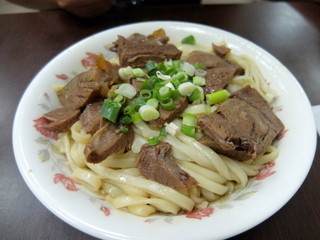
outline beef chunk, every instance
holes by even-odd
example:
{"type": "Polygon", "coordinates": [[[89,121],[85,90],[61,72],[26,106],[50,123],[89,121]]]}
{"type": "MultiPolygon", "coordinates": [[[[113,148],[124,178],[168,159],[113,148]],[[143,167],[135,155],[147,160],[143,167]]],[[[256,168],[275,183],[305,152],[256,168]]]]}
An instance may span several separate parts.
{"type": "Polygon", "coordinates": [[[226,66],[225,67],[221,67],[213,68],[207,70],[206,69],[207,73],[205,76],[205,83],[204,90],[205,94],[208,94],[217,91],[221,90],[227,87],[227,86],[231,81],[235,74],[236,70],[234,67],[226,66]]]}
{"type": "Polygon", "coordinates": [[[179,167],[174,160],[172,152],[171,145],[167,143],[160,143],[155,146],[151,146],[145,143],[141,148],[141,149],[136,158],[137,167],[143,176],[164,185],[177,189],[187,189],[197,184],[197,181],[186,172],[179,167]]]}
{"type": "MultiPolygon", "coordinates": [[[[199,116],[198,123],[207,138],[208,137],[215,143],[206,143],[216,151],[238,160],[245,160],[257,157],[266,151],[267,147],[271,145],[273,140],[278,133],[274,129],[271,122],[266,118],[264,116],[260,111],[244,101],[236,98],[230,98],[219,105],[216,111],[210,114],[199,116]]],[[[203,144],[206,140],[206,139],[202,140],[203,144]]]]}
{"type": "Polygon", "coordinates": [[[105,120],[100,114],[102,106],[102,102],[94,102],[96,103],[88,104],[83,112],[80,116],[79,119],[81,122],[83,126],[85,132],[90,134],[94,134],[105,122],[105,120]]]}
{"type": "Polygon", "coordinates": [[[124,132],[120,131],[117,125],[108,122],[105,126],[101,128],[95,133],[91,139],[90,143],[84,148],[84,153],[88,162],[93,163],[98,163],[104,160],[112,154],[127,150],[132,147],[131,146],[134,138],[134,134],[131,126],[127,126],[129,132],[124,132]]]}
{"type": "Polygon", "coordinates": [[[166,36],[156,37],[157,36],[147,38],[140,34],[135,34],[127,38],[122,36],[118,36],[118,40],[116,42],[117,50],[119,57],[121,67],[122,66],[140,67],[144,67],[148,61],[154,61],[159,62],[163,61],[167,59],[179,59],[182,53],[181,51],[176,48],[173,44],[168,44],[167,42],[168,38],[166,36]]]}
{"type": "Polygon", "coordinates": [[[207,74],[205,75],[205,79],[206,85],[205,83],[204,89],[205,95],[225,88],[231,81],[235,75],[241,73],[241,68],[237,65],[231,63],[221,57],[214,54],[196,50],[191,52],[184,60],[192,64],[199,63],[203,65],[206,69],[207,74]]]}
{"type": "Polygon", "coordinates": [[[97,67],[91,67],[88,71],[80,73],[64,86],[61,90],[57,92],[58,97],[62,105],[69,108],[74,109],[79,109],[103,96],[106,96],[110,86],[118,82],[119,81],[118,70],[118,66],[112,64],[108,62],[108,67],[105,71],[97,67]]]}
{"type": "Polygon", "coordinates": [[[195,63],[199,63],[205,67],[206,68],[214,68],[219,66],[220,65],[225,63],[225,60],[214,54],[198,50],[195,50],[193,51],[187,55],[185,61],[190,63],[194,65],[195,63]]]}
{"type": "Polygon", "coordinates": [[[231,50],[230,48],[224,46],[220,46],[218,45],[212,44],[212,47],[215,54],[221,57],[223,57],[228,54],[231,50]]]}
{"type": "Polygon", "coordinates": [[[166,110],[161,107],[160,106],[159,111],[160,115],[158,119],[150,121],[149,123],[151,126],[160,128],[161,127],[166,123],[168,123],[175,119],[176,118],[186,109],[188,105],[188,101],[186,97],[182,97],[182,98],[174,100],[175,108],[176,109],[170,110],[166,110]]]}
{"type": "Polygon", "coordinates": [[[261,112],[265,118],[269,120],[271,124],[271,126],[277,134],[284,129],[284,126],[280,119],[275,115],[268,103],[259,93],[256,89],[252,88],[248,85],[233,93],[230,97],[240,99],[246,102],[261,112]]]}
{"type": "Polygon", "coordinates": [[[42,116],[50,122],[50,123],[46,125],[43,126],[43,128],[47,129],[47,130],[60,133],[66,131],[77,121],[80,114],[80,110],[74,110],[67,108],[61,108],[54,110],[47,113],[42,116]]]}

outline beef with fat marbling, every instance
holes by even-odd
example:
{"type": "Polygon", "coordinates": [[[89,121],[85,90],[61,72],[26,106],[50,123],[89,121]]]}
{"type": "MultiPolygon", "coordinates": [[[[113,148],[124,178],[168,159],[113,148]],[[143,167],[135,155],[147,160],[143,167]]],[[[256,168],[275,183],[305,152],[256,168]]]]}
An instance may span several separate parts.
{"type": "Polygon", "coordinates": [[[172,149],[170,144],[162,142],[157,145],[153,146],[147,145],[149,144],[144,144],[141,149],[136,158],[136,163],[137,167],[142,175],[148,179],[152,180],[164,185],[177,189],[187,189],[197,184],[197,181],[186,172],[179,167],[173,158],[172,149]]]}
{"type": "MultiPolygon", "coordinates": [[[[283,128],[283,126],[281,122],[272,111],[267,113],[273,114],[277,121],[270,121],[271,118],[264,117],[266,116],[259,109],[269,107],[267,103],[261,107],[255,107],[249,102],[247,102],[236,97],[237,93],[233,97],[220,104],[217,105],[217,110],[210,114],[199,116],[198,123],[204,133],[204,137],[199,141],[201,142],[219,153],[241,161],[257,157],[265,152],[268,147],[283,128]],[[282,127],[275,126],[280,123],[282,127]]],[[[251,99],[252,102],[255,99],[251,99]]]]}
{"type": "Polygon", "coordinates": [[[92,137],[88,145],[84,148],[84,153],[88,162],[93,163],[98,163],[104,160],[111,155],[117,153],[125,151],[131,148],[132,143],[134,138],[134,134],[132,129],[130,125],[126,125],[128,131],[126,132],[121,131],[117,125],[110,122],[108,122],[105,126],[99,129],[92,137]]]}
{"type": "Polygon", "coordinates": [[[80,114],[80,111],[67,108],[61,108],[54,110],[47,113],[43,115],[44,118],[50,122],[42,127],[50,131],[57,132],[59,132],[58,133],[66,131],[77,121],[80,114]]]}
{"type": "Polygon", "coordinates": [[[167,59],[180,59],[182,53],[175,45],[167,43],[169,39],[167,36],[162,36],[146,37],[140,34],[134,34],[127,38],[119,35],[118,39],[115,43],[116,48],[119,58],[121,66],[144,67],[148,61],[154,61],[159,62],[163,61],[167,59]]]}
{"type": "Polygon", "coordinates": [[[57,92],[58,97],[62,105],[69,108],[74,109],[79,109],[84,107],[88,104],[102,97],[106,97],[108,91],[110,87],[114,84],[119,82],[118,65],[114,65],[107,61],[107,70],[102,70],[97,67],[93,67],[86,71],[79,74],[66,84],[62,89],[57,92]]]}

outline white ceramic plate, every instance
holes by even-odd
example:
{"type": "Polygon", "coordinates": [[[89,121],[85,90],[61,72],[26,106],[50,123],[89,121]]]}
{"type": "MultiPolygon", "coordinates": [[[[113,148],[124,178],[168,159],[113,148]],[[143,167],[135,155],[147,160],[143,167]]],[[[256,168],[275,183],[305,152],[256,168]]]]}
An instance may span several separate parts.
{"type": "Polygon", "coordinates": [[[15,155],[18,167],[24,179],[31,190],[42,203],[51,211],[66,222],[82,231],[99,238],[108,239],[146,239],[150,240],[161,239],[223,239],[239,234],[257,225],[275,213],[289,200],[302,184],[310,168],[314,155],[316,143],[316,132],[310,104],[303,90],[295,78],[281,63],[268,53],[254,44],[238,36],[222,30],[207,26],[183,22],[145,22],[118,27],[107,30],[87,38],[70,47],[57,56],[44,67],[33,80],[25,92],[18,107],[15,118],[13,132],[13,142],[15,155]],[[139,217],[117,210],[108,205],[104,205],[100,199],[89,194],[78,185],[68,178],[68,169],[63,166],[64,159],[56,155],[50,150],[51,142],[40,134],[34,127],[34,120],[39,118],[43,113],[58,107],[58,101],[52,89],[53,85],[64,83],[78,73],[85,70],[87,66],[91,64],[91,53],[108,55],[105,45],[111,43],[116,40],[118,34],[126,36],[136,32],[148,34],[159,28],[164,28],[172,43],[179,42],[183,37],[193,34],[199,44],[209,45],[213,42],[218,43],[224,40],[235,54],[244,54],[255,60],[269,84],[280,95],[276,105],[277,114],[285,125],[286,134],[278,143],[280,153],[275,165],[270,165],[256,178],[251,181],[246,189],[235,193],[226,201],[214,204],[204,211],[187,215],[171,216],[154,216],[146,218],[139,217]]]}

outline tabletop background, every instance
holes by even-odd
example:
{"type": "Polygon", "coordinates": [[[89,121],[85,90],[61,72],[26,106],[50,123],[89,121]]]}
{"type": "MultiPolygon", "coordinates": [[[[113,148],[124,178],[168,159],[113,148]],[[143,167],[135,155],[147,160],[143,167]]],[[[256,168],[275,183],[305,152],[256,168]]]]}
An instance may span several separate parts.
{"type": "MultiPolygon", "coordinates": [[[[296,77],[306,92],[312,105],[320,105],[320,5],[315,3],[308,3],[263,2],[243,5],[217,5],[203,6],[199,5],[149,6],[143,6],[128,8],[114,8],[106,15],[92,19],[81,19],[59,10],[21,14],[0,15],[0,136],[0,239],[80,239],[96,239],[68,225],[51,213],[38,201],[25,184],[17,168],[12,148],[12,128],[15,111],[19,101],[25,89],[36,74],[46,63],[60,52],[74,43],[90,35],[109,28],[129,23],[154,20],[178,20],[206,24],[229,31],[252,41],[269,52],[282,62],[296,77]]],[[[318,135],[317,149],[312,167],[303,185],[289,202],[273,216],[254,228],[231,239],[320,239],[320,148],[318,135]]]]}

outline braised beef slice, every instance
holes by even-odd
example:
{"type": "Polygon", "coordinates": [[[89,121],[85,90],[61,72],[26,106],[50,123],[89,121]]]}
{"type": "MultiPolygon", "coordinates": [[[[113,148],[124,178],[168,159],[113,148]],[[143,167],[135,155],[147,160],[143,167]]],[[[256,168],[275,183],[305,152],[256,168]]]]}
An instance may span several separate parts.
{"type": "Polygon", "coordinates": [[[223,89],[230,83],[234,76],[241,73],[241,68],[237,65],[231,63],[219,56],[215,54],[197,50],[192,52],[186,57],[185,61],[192,64],[199,63],[203,65],[206,69],[207,74],[205,76],[205,81],[206,83],[204,88],[205,94],[208,94],[223,89]]]}
{"type": "Polygon", "coordinates": [[[215,68],[207,69],[207,74],[205,75],[205,79],[206,85],[205,83],[204,90],[205,94],[208,94],[217,91],[221,90],[227,87],[227,86],[235,75],[236,69],[232,67],[228,66],[224,67],[219,67],[215,68]]]}
{"type": "Polygon", "coordinates": [[[148,61],[154,61],[159,62],[163,61],[167,59],[179,59],[182,53],[181,51],[176,48],[173,44],[164,44],[160,41],[151,40],[145,39],[144,41],[138,40],[140,41],[133,40],[130,38],[126,39],[126,38],[122,36],[118,36],[118,40],[116,41],[117,49],[118,54],[121,66],[126,66],[130,65],[132,67],[144,67],[148,61]]]}
{"type": "Polygon", "coordinates": [[[166,123],[168,123],[172,121],[180,115],[186,109],[188,105],[188,101],[186,97],[182,97],[182,98],[174,100],[175,108],[176,109],[170,110],[166,110],[161,107],[160,106],[159,111],[160,115],[158,119],[150,121],[149,124],[154,127],[160,128],[161,127],[166,123]]]}
{"type": "Polygon", "coordinates": [[[222,58],[214,54],[198,50],[194,50],[187,55],[185,61],[190,63],[194,65],[194,64],[199,63],[205,67],[206,68],[214,68],[219,66],[225,63],[226,61],[222,58]]]}
{"type": "Polygon", "coordinates": [[[266,118],[270,121],[271,125],[271,126],[277,133],[278,135],[284,128],[284,126],[280,119],[275,115],[268,103],[259,93],[256,89],[252,88],[248,85],[233,93],[230,97],[241,99],[260,111],[263,115],[266,118]]]}
{"type": "Polygon", "coordinates": [[[214,44],[212,44],[212,48],[215,54],[221,57],[223,57],[228,54],[231,50],[231,49],[225,46],[221,46],[214,44]]]}
{"type": "Polygon", "coordinates": [[[197,181],[186,172],[179,167],[176,163],[173,158],[172,149],[170,144],[162,142],[155,146],[151,146],[145,143],[141,148],[141,149],[136,158],[136,163],[137,167],[142,175],[148,179],[152,180],[164,185],[177,189],[187,189],[197,184],[197,181]]]}
{"type": "Polygon", "coordinates": [[[83,128],[86,133],[93,134],[105,123],[105,120],[100,114],[102,106],[103,103],[101,102],[94,102],[96,103],[88,104],[85,109],[81,114],[79,118],[80,122],[81,121],[83,128]]]}
{"type": "Polygon", "coordinates": [[[102,70],[97,67],[91,67],[88,71],[80,73],[69,82],[60,90],[57,93],[59,99],[62,105],[69,108],[74,109],[79,109],[92,102],[95,101],[101,97],[105,97],[108,91],[110,86],[118,82],[119,81],[118,70],[118,66],[109,63],[107,70],[102,70]]]}
{"type": "Polygon", "coordinates": [[[254,158],[264,153],[278,133],[272,128],[272,123],[267,119],[264,116],[260,111],[244,101],[236,98],[230,98],[219,105],[216,111],[210,114],[202,115],[198,117],[198,124],[201,128],[207,137],[211,138],[215,147],[213,149],[220,153],[241,161],[254,158]]]}
{"type": "Polygon", "coordinates": [[[50,122],[50,123],[46,125],[43,126],[43,128],[47,129],[47,130],[60,133],[66,131],[77,121],[80,114],[80,110],[74,110],[67,108],[61,108],[54,110],[47,113],[42,116],[50,122]]]}
{"type": "Polygon", "coordinates": [[[134,135],[133,131],[130,125],[126,126],[128,128],[128,132],[124,132],[120,131],[117,125],[109,122],[105,126],[99,129],[92,137],[88,145],[84,148],[84,153],[88,162],[93,163],[98,163],[104,160],[111,155],[117,153],[130,149],[133,141],[134,135]]]}

